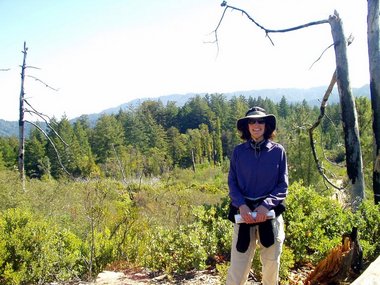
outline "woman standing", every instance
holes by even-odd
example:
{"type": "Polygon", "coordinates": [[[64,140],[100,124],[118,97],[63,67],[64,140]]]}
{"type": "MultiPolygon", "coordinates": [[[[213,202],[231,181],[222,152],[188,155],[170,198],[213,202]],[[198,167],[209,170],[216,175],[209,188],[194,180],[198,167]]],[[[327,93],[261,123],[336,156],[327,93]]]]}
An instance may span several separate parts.
{"type": "Polygon", "coordinates": [[[231,200],[230,219],[234,221],[234,214],[239,213],[244,223],[235,224],[231,252],[231,262],[227,278],[226,285],[243,285],[247,280],[256,248],[260,250],[260,258],[262,265],[262,285],[273,285],[278,284],[279,276],[280,257],[285,236],[283,219],[281,213],[285,210],[284,201],[287,194],[288,182],[288,175],[286,154],[283,146],[272,141],[276,127],[276,119],[274,115],[268,114],[262,107],[253,107],[247,111],[245,117],[237,120],[237,128],[245,142],[235,147],[231,160],[228,179],[229,193],[231,200]],[[269,216],[274,212],[274,216],[269,216]]]}

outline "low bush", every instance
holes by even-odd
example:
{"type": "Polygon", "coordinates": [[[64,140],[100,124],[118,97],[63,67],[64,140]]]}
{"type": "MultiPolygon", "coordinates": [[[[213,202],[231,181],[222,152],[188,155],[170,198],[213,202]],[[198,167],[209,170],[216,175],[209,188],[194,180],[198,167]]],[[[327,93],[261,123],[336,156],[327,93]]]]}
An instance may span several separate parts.
{"type": "Polygon", "coordinates": [[[353,214],[348,210],[343,208],[339,203],[328,196],[323,196],[319,194],[311,187],[306,187],[299,183],[293,183],[289,189],[289,194],[286,200],[287,209],[284,215],[286,230],[286,238],[285,243],[294,253],[296,265],[310,262],[315,263],[322,259],[331,249],[341,242],[342,233],[351,232],[353,223],[353,214]]]}
{"type": "MultiPolygon", "coordinates": [[[[21,187],[11,187],[11,183],[17,182],[17,174],[0,172],[0,284],[22,284],[66,280],[79,276],[92,277],[114,262],[125,262],[132,265],[144,266],[151,270],[174,275],[185,271],[215,266],[222,276],[226,274],[228,266],[233,226],[227,219],[229,201],[226,186],[220,187],[221,180],[226,181],[225,173],[219,169],[199,169],[203,173],[207,173],[216,179],[216,185],[208,178],[202,181],[189,171],[182,173],[178,170],[175,174],[179,179],[156,180],[152,183],[132,183],[128,185],[113,180],[81,181],[27,181],[27,192],[21,191],[21,187]]],[[[286,201],[287,209],[284,214],[286,238],[281,261],[280,276],[284,281],[292,268],[309,262],[315,264],[340,242],[343,233],[350,232],[353,226],[358,227],[365,260],[370,261],[380,254],[380,244],[372,242],[380,236],[380,208],[366,200],[354,214],[336,201],[325,191],[317,191],[300,183],[293,183],[289,188],[289,194],[286,201]]],[[[260,266],[259,259],[255,257],[253,266],[259,275],[260,266]]]]}
{"type": "Polygon", "coordinates": [[[207,233],[203,228],[198,228],[193,224],[188,225],[181,225],[175,230],[166,229],[161,227],[151,229],[149,242],[146,246],[146,251],[142,258],[145,266],[156,271],[162,271],[169,274],[182,273],[191,269],[204,269],[207,257],[206,248],[202,240],[207,233]]]}
{"type": "Polygon", "coordinates": [[[9,209],[0,216],[0,284],[34,284],[60,280],[65,280],[74,276],[81,276],[83,273],[83,265],[81,261],[80,240],[70,232],[58,229],[55,225],[42,221],[28,212],[20,209],[9,209]]]}
{"type": "Polygon", "coordinates": [[[374,205],[372,201],[365,201],[360,205],[359,209],[355,212],[354,219],[354,225],[357,226],[359,234],[359,240],[362,246],[365,259],[372,261],[377,258],[380,254],[380,243],[374,241],[377,241],[380,235],[380,205],[374,205]]]}

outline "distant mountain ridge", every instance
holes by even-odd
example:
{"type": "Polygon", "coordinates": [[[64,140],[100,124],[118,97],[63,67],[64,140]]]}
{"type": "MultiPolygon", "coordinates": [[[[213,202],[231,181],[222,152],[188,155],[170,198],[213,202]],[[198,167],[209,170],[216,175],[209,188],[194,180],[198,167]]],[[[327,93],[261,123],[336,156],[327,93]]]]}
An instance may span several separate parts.
{"type": "MultiPolygon", "coordinates": [[[[228,101],[234,96],[240,96],[257,98],[260,97],[264,99],[267,98],[276,103],[280,101],[283,96],[287,99],[288,103],[294,103],[301,102],[304,100],[310,105],[319,105],[320,101],[323,97],[327,87],[325,86],[319,86],[321,87],[303,88],[288,88],[266,89],[243,91],[238,91],[226,93],[222,93],[228,101]]],[[[135,107],[148,100],[160,101],[165,105],[169,102],[176,102],[177,106],[183,106],[189,99],[198,95],[200,96],[204,96],[208,93],[188,93],[186,94],[174,94],[157,97],[152,97],[135,99],[121,105],[103,110],[100,113],[86,114],[91,124],[94,125],[99,117],[104,114],[116,114],[121,110],[126,110],[135,107]]],[[[18,121],[7,121],[0,119],[0,137],[18,136],[18,121]]],[[[359,97],[364,96],[370,99],[370,94],[369,85],[365,85],[359,88],[352,88],[352,91],[355,97],[359,97]]],[[[329,99],[329,102],[334,103],[339,102],[339,97],[337,89],[335,87],[329,99]]],[[[74,122],[80,117],[70,120],[74,122]]]]}
{"type": "MultiPolygon", "coordinates": [[[[235,96],[240,96],[257,98],[260,97],[264,99],[267,98],[277,103],[281,100],[284,95],[288,102],[289,103],[297,103],[306,100],[308,104],[313,105],[319,104],[327,88],[327,87],[322,86],[320,87],[316,87],[304,89],[300,88],[288,88],[268,89],[264,89],[244,91],[238,91],[226,93],[222,93],[228,100],[235,96]]],[[[183,106],[189,99],[198,95],[200,96],[204,96],[208,93],[188,93],[186,94],[174,94],[157,97],[143,98],[136,99],[115,107],[103,110],[100,114],[114,114],[118,112],[138,105],[147,100],[160,101],[165,105],[171,101],[177,102],[177,106],[183,106]]],[[[369,85],[365,85],[359,88],[352,88],[353,95],[357,97],[363,96],[370,97],[369,85]]],[[[337,89],[335,87],[329,99],[330,102],[335,103],[339,101],[339,97],[337,89]]]]}

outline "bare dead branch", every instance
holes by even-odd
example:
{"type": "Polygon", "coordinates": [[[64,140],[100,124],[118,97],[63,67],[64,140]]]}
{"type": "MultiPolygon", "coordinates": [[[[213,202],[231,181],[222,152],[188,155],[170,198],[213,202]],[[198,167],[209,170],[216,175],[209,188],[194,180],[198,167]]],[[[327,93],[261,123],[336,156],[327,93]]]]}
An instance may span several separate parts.
{"type": "Polygon", "coordinates": [[[34,123],[30,121],[26,120],[24,121],[31,124],[35,127],[40,131],[41,131],[51,144],[52,145],[57,157],[59,163],[62,168],[65,172],[65,173],[71,177],[73,177],[72,176],[65,167],[62,162],[61,158],[57,149],[54,143],[48,135],[41,127],[34,123]]]}
{"type": "Polygon", "coordinates": [[[235,10],[240,12],[244,15],[252,22],[258,27],[263,30],[273,46],[274,46],[274,42],[273,41],[268,34],[273,33],[282,33],[294,31],[308,27],[323,24],[327,24],[329,23],[328,19],[324,20],[310,22],[305,24],[289,28],[283,29],[269,29],[260,24],[244,10],[243,9],[228,5],[226,1],[223,1],[221,5],[224,9],[224,10],[220,19],[214,31],[213,31],[215,38],[215,40],[211,43],[216,43],[218,47],[218,31],[225,16],[227,10],[229,9],[233,11],[235,10]]]}
{"type": "Polygon", "coordinates": [[[0,69],[0,71],[9,71],[10,69],[11,68],[7,68],[3,69],[0,69]]]}
{"type": "MultiPolygon", "coordinates": [[[[39,116],[47,123],[47,119],[46,121],[45,117],[51,121],[51,118],[47,115],[37,111],[24,97],[24,101],[33,111],[33,113],[37,114],[39,116]]],[[[31,112],[30,110],[26,110],[24,111],[31,112]]]]}
{"type": "MultiPolygon", "coordinates": [[[[218,36],[217,32],[221,24],[227,10],[226,8],[225,8],[219,21],[216,28],[213,32],[215,37],[215,40],[212,42],[210,43],[216,43],[217,47],[217,56],[219,52],[219,45],[218,36]]],[[[226,1],[222,1],[224,2],[221,5],[221,6],[225,6],[226,1]]]]}
{"type": "Polygon", "coordinates": [[[318,62],[322,57],[326,51],[330,48],[334,46],[334,44],[332,44],[328,46],[321,54],[312,64],[309,69],[310,70],[316,62],[318,62]]]}
{"type": "Polygon", "coordinates": [[[37,111],[25,98],[24,101],[32,110],[29,110],[25,109],[25,112],[31,113],[36,115],[40,117],[40,118],[44,120],[47,125],[61,141],[66,147],[70,147],[69,146],[64,140],[58,133],[50,123],[51,119],[46,115],[42,113],[37,111]],[[48,122],[47,118],[46,120],[47,117],[49,120],[48,122]]]}
{"type": "MultiPolygon", "coordinates": [[[[330,48],[334,46],[334,44],[332,44],[328,46],[321,54],[313,63],[310,67],[309,70],[312,68],[314,64],[320,60],[326,51],[330,48]]],[[[347,38],[347,42],[348,46],[353,42],[354,38],[352,34],[349,34],[351,35],[347,38]]]]}
{"type": "Polygon", "coordinates": [[[33,66],[25,66],[25,68],[29,68],[41,70],[41,68],[33,66]]]}
{"type": "Polygon", "coordinates": [[[27,77],[29,77],[35,79],[35,81],[37,81],[43,84],[44,86],[45,84],[45,87],[52,89],[54,91],[59,91],[59,89],[54,88],[49,85],[38,78],[35,77],[31,75],[27,75],[27,77]]]}
{"type": "Polygon", "coordinates": [[[44,120],[47,125],[59,139],[65,146],[65,147],[69,147],[69,146],[65,141],[51,125],[49,122],[48,122],[37,112],[32,111],[28,110],[29,113],[32,113],[37,115],[44,120]]]}
{"type": "Polygon", "coordinates": [[[337,80],[336,74],[336,70],[334,72],[329,85],[322,100],[320,110],[320,114],[317,119],[315,123],[309,128],[309,135],[312,152],[314,159],[317,165],[317,168],[319,172],[322,176],[325,181],[329,184],[336,189],[341,190],[345,189],[343,188],[345,187],[340,187],[336,185],[329,179],[325,173],[326,173],[326,171],[320,162],[316,152],[315,143],[314,139],[313,134],[314,129],[318,127],[320,124],[325,114],[325,110],[327,103],[329,97],[337,80]]]}

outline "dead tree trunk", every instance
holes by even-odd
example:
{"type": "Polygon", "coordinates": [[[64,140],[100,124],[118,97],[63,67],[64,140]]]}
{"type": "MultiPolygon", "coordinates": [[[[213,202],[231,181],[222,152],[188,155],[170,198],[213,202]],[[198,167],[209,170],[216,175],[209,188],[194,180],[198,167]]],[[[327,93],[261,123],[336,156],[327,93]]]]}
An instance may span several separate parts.
{"type": "Polygon", "coordinates": [[[355,210],[364,198],[364,182],[362,162],[362,156],[360,144],[358,123],[354,97],[353,97],[350,85],[349,78],[347,55],[347,48],[346,40],[344,35],[342,22],[337,13],[329,17],[330,26],[334,43],[336,62],[336,68],[337,84],[339,93],[342,116],[346,155],[346,164],[347,174],[351,185],[352,207],[355,210]]]}
{"type": "Polygon", "coordinates": [[[373,177],[373,184],[374,200],[375,204],[380,204],[380,50],[379,13],[379,0],[368,0],[367,32],[369,62],[370,80],[370,87],[373,121],[374,143],[374,154],[373,177]]]}
{"type": "Polygon", "coordinates": [[[24,55],[23,58],[23,63],[21,67],[21,86],[19,102],[19,140],[18,163],[18,168],[20,175],[23,190],[25,190],[25,176],[24,165],[25,143],[25,131],[24,124],[25,126],[24,113],[24,81],[25,77],[26,61],[27,51],[26,42],[24,42],[24,50],[22,51],[24,55]]]}
{"type": "Polygon", "coordinates": [[[191,151],[192,163],[192,169],[194,173],[196,171],[195,160],[194,149],[192,147],[191,151]]]}

